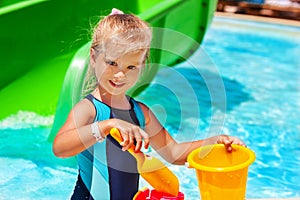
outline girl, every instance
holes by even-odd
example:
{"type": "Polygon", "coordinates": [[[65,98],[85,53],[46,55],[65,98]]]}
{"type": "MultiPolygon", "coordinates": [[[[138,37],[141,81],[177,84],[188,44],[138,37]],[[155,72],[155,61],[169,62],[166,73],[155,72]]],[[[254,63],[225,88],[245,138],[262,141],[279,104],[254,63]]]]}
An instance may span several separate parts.
{"type": "Polygon", "coordinates": [[[203,144],[223,143],[229,152],[232,144],[245,145],[242,141],[234,137],[223,135],[213,137],[203,140],[181,143],[176,142],[159,122],[153,113],[146,105],[131,98],[125,94],[138,80],[144,68],[149,52],[152,35],[150,27],[142,20],[131,14],[123,14],[120,10],[113,9],[111,14],[100,21],[94,31],[92,45],[90,49],[90,63],[84,85],[88,95],[73,107],[65,123],[58,132],[53,144],[53,153],[59,157],[68,157],[77,155],[79,170],[78,179],[71,199],[96,199],[131,200],[138,190],[139,175],[137,171],[136,161],[126,150],[135,144],[135,151],[139,151],[142,146],[147,149],[150,144],[166,161],[175,164],[184,164],[189,153],[203,144]],[[118,128],[124,141],[120,144],[109,135],[110,128],[118,128]]]}

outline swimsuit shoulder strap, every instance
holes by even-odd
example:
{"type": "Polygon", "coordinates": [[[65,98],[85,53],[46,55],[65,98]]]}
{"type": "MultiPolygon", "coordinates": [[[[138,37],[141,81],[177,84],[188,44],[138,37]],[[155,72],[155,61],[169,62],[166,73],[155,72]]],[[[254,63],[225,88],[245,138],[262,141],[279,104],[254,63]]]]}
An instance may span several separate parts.
{"type": "Polygon", "coordinates": [[[134,111],[138,120],[140,124],[140,126],[143,130],[145,127],[145,121],[144,114],[138,102],[139,101],[134,100],[136,99],[131,98],[131,103],[132,101],[134,111]]]}
{"type": "Polygon", "coordinates": [[[110,114],[111,108],[107,105],[97,99],[91,94],[90,94],[86,96],[86,100],[87,98],[94,106],[96,111],[96,115],[94,121],[100,121],[105,120],[110,118],[110,114]]]}
{"type": "MultiPolygon", "coordinates": [[[[110,118],[110,116],[111,108],[107,105],[97,99],[91,94],[87,95],[86,98],[92,102],[95,107],[96,111],[96,114],[95,121],[105,120],[110,118]]],[[[134,98],[130,98],[130,100],[132,103],[134,111],[139,122],[141,128],[144,129],[145,127],[145,121],[144,114],[138,102],[134,98]]]]}

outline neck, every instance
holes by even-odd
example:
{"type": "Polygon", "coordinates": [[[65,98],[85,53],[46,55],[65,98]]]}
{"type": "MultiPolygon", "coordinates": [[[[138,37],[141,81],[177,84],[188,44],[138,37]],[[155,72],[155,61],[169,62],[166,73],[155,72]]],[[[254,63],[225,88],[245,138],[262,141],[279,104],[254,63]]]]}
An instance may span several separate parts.
{"type": "Polygon", "coordinates": [[[120,94],[116,95],[111,94],[100,88],[98,88],[94,91],[94,95],[98,98],[104,103],[108,105],[113,108],[122,109],[130,109],[131,107],[130,102],[129,104],[129,100],[127,97],[125,93],[120,94]]]}

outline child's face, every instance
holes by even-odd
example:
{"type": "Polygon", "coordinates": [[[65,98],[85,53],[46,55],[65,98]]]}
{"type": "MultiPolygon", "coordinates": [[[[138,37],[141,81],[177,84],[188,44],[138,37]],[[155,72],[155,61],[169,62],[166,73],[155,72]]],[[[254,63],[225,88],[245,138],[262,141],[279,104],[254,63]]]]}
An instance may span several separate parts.
{"type": "Polygon", "coordinates": [[[117,57],[113,56],[113,51],[110,55],[108,51],[106,54],[100,54],[96,57],[91,56],[92,61],[92,65],[95,69],[96,76],[101,88],[110,94],[115,95],[125,95],[128,89],[130,89],[136,83],[138,79],[144,64],[145,55],[145,51],[139,50],[141,51],[129,52],[117,57]]]}

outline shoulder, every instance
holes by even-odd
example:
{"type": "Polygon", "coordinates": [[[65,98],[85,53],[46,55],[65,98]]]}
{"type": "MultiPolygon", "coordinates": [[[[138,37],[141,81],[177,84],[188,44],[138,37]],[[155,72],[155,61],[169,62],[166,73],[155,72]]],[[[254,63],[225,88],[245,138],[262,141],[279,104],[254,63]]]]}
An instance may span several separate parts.
{"type": "Polygon", "coordinates": [[[83,99],[76,104],[73,108],[74,109],[82,112],[87,111],[89,110],[84,110],[88,108],[93,108],[94,106],[93,102],[86,98],[83,99]]]}
{"type": "Polygon", "coordinates": [[[85,98],[84,98],[74,106],[70,114],[77,122],[82,122],[79,124],[87,124],[92,123],[95,117],[96,113],[96,111],[93,103],[89,100],[85,98]]]}
{"type": "Polygon", "coordinates": [[[136,101],[137,103],[143,111],[146,110],[150,110],[149,107],[145,104],[139,101],[136,101]]]}
{"type": "Polygon", "coordinates": [[[130,96],[130,101],[137,105],[141,108],[143,112],[149,110],[148,106],[141,102],[131,97],[130,96]]]}
{"type": "Polygon", "coordinates": [[[145,121],[146,126],[149,122],[151,117],[152,116],[154,115],[150,108],[145,104],[139,101],[136,101],[139,106],[141,109],[144,115],[145,121]]]}
{"type": "Polygon", "coordinates": [[[153,136],[158,134],[160,131],[165,130],[163,126],[158,119],[152,110],[145,104],[141,102],[138,102],[139,105],[144,115],[145,121],[145,129],[147,133],[153,136]]]}

